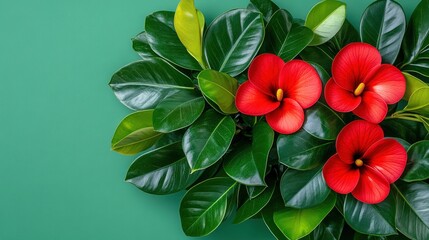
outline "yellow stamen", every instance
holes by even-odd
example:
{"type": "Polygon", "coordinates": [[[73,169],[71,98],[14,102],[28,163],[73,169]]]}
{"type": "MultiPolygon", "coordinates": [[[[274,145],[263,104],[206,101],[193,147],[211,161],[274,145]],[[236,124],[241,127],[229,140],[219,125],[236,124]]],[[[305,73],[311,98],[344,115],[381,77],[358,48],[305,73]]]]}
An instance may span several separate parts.
{"type": "Polygon", "coordinates": [[[355,164],[358,168],[359,167],[363,166],[363,161],[361,159],[357,159],[355,160],[355,164]]]}
{"type": "Polygon", "coordinates": [[[276,94],[277,101],[282,101],[283,97],[283,93],[284,94],[282,89],[278,89],[276,93],[276,94]]]}
{"type": "Polygon", "coordinates": [[[354,91],[354,95],[357,96],[361,95],[365,87],[365,84],[364,83],[360,83],[356,89],[354,91]]]}

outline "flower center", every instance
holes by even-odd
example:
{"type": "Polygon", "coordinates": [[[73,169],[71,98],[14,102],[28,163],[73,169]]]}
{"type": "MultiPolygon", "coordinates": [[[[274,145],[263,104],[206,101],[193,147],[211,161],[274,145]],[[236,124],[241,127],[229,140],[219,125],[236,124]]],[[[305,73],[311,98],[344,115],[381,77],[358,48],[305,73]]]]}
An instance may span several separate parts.
{"type": "Polygon", "coordinates": [[[361,159],[357,159],[355,160],[355,164],[358,168],[359,167],[363,166],[363,161],[361,159]]]}
{"type": "Polygon", "coordinates": [[[277,89],[276,95],[277,101],[282,101],[284,93],[282,89],[278,88],[280,89],[277,89]]]}
{"type": "Polygon", "coordinates": [[[365,84],[364,83],[360,83],[354,91],[354,95],[357,96],[361,95],[365,87],[365,84]]]}

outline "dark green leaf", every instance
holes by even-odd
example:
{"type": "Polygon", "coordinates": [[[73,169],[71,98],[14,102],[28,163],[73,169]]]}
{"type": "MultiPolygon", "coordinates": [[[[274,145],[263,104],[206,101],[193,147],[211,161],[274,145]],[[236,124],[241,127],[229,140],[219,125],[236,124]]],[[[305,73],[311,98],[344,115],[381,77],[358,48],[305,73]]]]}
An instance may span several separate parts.
{"type": "Polygon", "coordinates": [[[189,190],[183,198],[180,207],[180,215],[182,228],[186,235],[191,236],[204,236],[209,234],[217,228],[222,222],[225,216],[227,208],[227,198],[236,191],[237,183],[229,178],[213,178],[200,183],[189,190]]]}
{"type": "Polygon", "coordinates": [[[263,192],[264,192],[267,187],[268,186],[246,186],[246,188],[249,198],[252,199],[258,196],[263,192]]]}
{"type": "Polygon", "coordinates": [[[325,200],[331,192],[326,183],[322,175],[322,167],[320,167],[315,169],[306,171],[299,171],[291,169],[286,170],[281,179],[280,184],[280,189],[284,202],[287,207],[300,208],[300,209],[313,207],[320,204],[325,201],[325,200]]]}
{"type": "Polygon", "coordinates": [[[249,66],[251,61],[256,55],[262,43],[264,36],[264,21],[262,16],[260,13],[244,9],[235,9],[227,12],[215,19],[209,27],[204,42],[204,51],[210,68],[222,72],[226,73],[234,77],[238,75],[242,72],[249,66]]]}
{"type": "Polygon", "coordinates": [[[222,113],[229,114],[237,113],[238,111],[235,106],[235,95],[238,88],[238,84],[237,80],[224,73],[218,72],[214,70],[207,69],[200,72],[198,76],[198,84],[202,93],[206,98],[210,99],[209,103],[212,104],[212,103],[217,104],[212,107],[220,109],[222,113]]]}
{"type": "Polygon", "coordinates": [[[399,119],[387,119],[380,123],[382,127],[386,136],[400,138],[405,140],[411,143],[419,141],[424,139],[427,133],[425,129],[422,124],[416,122],[399,119]]]}
{"type": "Polygon", "coordinates": [[[146,110],[133,113],[124,118],[118,126],[112,139],[111,144],[112,150],[124,154],[135,154],[144,150],[152,146],[163,134],[155,131],[153,128],[152,122],[153,110],[146,110]]]}
{"type": "Polygon", "coordinates": [[[280,162],[291,168],[301,170],[306,170],[314,168],[324,163],[335,151],[335,147],[334,142],[322,140],[314,137],[302,129],[294,134],[288,135],[280,135],[277,140],[277,150],[280,162]]]}
{"type": "Polygon", "coordinates": [[[292,17],[288,11],[281,9],[276,12],[272,17],[269,22],[266,28],[266,40],[271,46],[275,54],[281,57],[284,61],[288,61],[293,59],[310,43],[313,38],[313,33],[311,30],[304,26],[294,23],[292,17]]]}
{"type": "Polygon", "coordinates": [[[225,172],[232,178],[241,184],[262,186],[265,185],[265,175],[267,166],[268,156],[274,140],[274,132],[265,121],[259,121],[253,128],[252,144],[249,144],[238,149],[229,160],[225,162],[224,167],[225,172]]]}
{"type": "Polygon", "coordinates": [[[274,212],[279,211],[283,209],[285,209],[282,198],[277,188],[274,192],[272,197],[269,203],[262,211],[262,217],[265,224],[269,230],[277,240],[289,240],[283,233],[279,228],[274,221],[274,212]]]}
{"type": "Polygon", "coordinates": [[[212,165],[220,159],[227,151],[235,134],[235,124],[231,117],[222,115],[213,110],[208,110],[191,126],[187,130],[183,138],[183,149],[190,165],[193,172],[194,171],[204,169],[212,165]]]}
{"type": "Polygon", "coordinates": [[[145,28],[147,36],[147,40],[154,52],[171,62],[183,68],[194,70],[200,70],[201,68],[199,64],[188,52],[179,39],[175,31],[174,26],[174,12],[166,11],[160,11],[152,14],[146,17],[145,28]]]}
{"type": "Polygon", "coordinates": [[[147,58],[151,58],[159,56],[151,49],[147,39],[146,32],[142,32],[132,39],[132,46],[135,51],[144,59],[147,58]]]}
{"type": "Polygon", "coordinates": [[[406,22],[405,14],[400,5],[394,1],[388,0],[380,0],[373,3],[367,7],[361,18],[360,31],[361,40],[374,46],[378,49],[382,57],[383,62],[393,64],[395,61],[398,55],[405,32],[406,22]]]}
{"type": "Polygon", "coordinates": [[[424,180],[429,178],[429,140],[425,140],[413,144],[407,151],[408,155],[408,162],[407,167],[402,177],[403,180],[408,182],[424,180]]]}
{"type": "Polygon", "coordinates": [[[314,231],[302,239],[303,240],[339,240],[343,229],[344,223],[344,219],[342,215],[337,211],[333,210],[328,215],[314,231]]]}
{"type": "Polygon", "coordinates": [[[143,191],[153,194],[170,194],[184,189],[195,181],[201,174],[202,172],[190,174],[190,169],[182,150],[181,146],[181,142],[177,142],[146,152],[134,161],[127,172],[126,181],[131,183],[143,191]]]}
{"type": "Polygon", "coordinates": [[[319,102],[318,101],[315,105],[310,108],[305,110],[305,115],[306,117],[304,122],[303,129],[312,135],[318,138],[326,140],[335,140],[337,136],[340,131],[345,125],[343,121],[335,112],[325,105],[319,102]]]}
{"type": "Polygon", "coordinates": [[[109,84],[118,99],[126,106],[136,110],[153,108],[162,100],[168,96],[180,91],[193,90],[194,88],[192,81],[185,75],[180,72],[168,63],[160,58],[151,58],[135,62],[122,68],[113,75],[109,84]]]}
{"type": "Polygon", "coordinates": [[[408,237],[414,239],[429,239],[429,186],[428,184],[421,182],[407,184],[403,183],[396,184],[397,193],[396,196],[396,228],[402,233],[408,237]]]}
{"type": "Polygon", "coordinates": [[[307,235],[315,229],[335,206],[336,196],[335,194],[330,194],[328,198],[321,204],[311,208],[301,209],[286,208],[286,209],[278,211],[274,213],[274,221],[278,227],[283,233],[287,237],[293,240],[301,238],[307,235]]]}
{"type": "Polygon", "coordinates": [[[153,115],[153,125],[155,130],[161,132],[170,132],[186,127],[190,125],[201,115],[203,111],[205,106],[205,102],[202,96],[190,91],[183,91],[172,95],[160,102],[155,109],[153,115]]]}
{"type": "Polygon", "coordinates": [[[395,223],[395,198],[391,195],[382,202],[378,204],[366,204],[361,202],[357,200],[351,195],[347,195],[345,200],[344,207],[344,217],[346,221],[353,229],[357,231],[365,234],[376,235],[389,235],[396,234],[395,223]]]}
{"type": "Polygon", "coordinates": [[[268,22],[271,18],[272,16],[279,8],[275,3],[270,0],[250,0],[250,2],[247,8],[250,10],[254,10],[258,11],[263,14],[266,22],[268,22]]]}

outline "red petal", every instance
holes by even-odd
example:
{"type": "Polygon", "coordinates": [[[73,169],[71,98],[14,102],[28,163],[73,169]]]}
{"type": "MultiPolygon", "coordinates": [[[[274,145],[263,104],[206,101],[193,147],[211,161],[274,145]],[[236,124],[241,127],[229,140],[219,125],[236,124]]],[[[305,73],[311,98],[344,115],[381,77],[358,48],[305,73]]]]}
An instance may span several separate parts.
{"type": "Polygon", "coordinates": [[[407,153],[403,146],[397,141],[393,139],[382,139],[373,144],[365,153],[363,157],[366,164],[377,170],[391,183],[395,182],[402,174],[405,168],[407,161],[407,153]]]}
{"type": "Polygon", "coordinates": [[[390,187],[389,183],[385,177],[380,173],[376,170],[370,167],[367,166],[360,168],[360,177],[359,182],[356,187],[352,192],[352,195],[358,200],[365,203],[370,204],[376,204],[381,202],[386,199],[390,191],[390,187]]]}
{"type": "Polygon", "coordinates": [[[240,85],[237,91],[235,101],[237,109],[241,112],[245,114],[253,116],[257,116],[264,115],[274,110],[280,106],[280,102],[276,101],[273,97],[266,95],[257,89],[253,84],[247,81],[240,85]]]}
{"type": "Polygon", "coordinates": [[[337,138],[336,144],[336,148],[339,155],[340,159],[346,163],[351,164],[358,158],[361,158],[370,146],[376,142],[384,137],[383,129],[379,126],[362,120],[355,120],[344,127],[340,132],[337,138]]]}
{"type": "Polygon", "coordinates": [[[333,61],[332,68],[332,75],[336,83],[343,88],[350,91],[354,91],[358,84],[364,82],[364,80],[370,73],[375,67],[379,67],[382,59],[380,54],[376,48],[368,44],[364,43],[351,43],[344,47],[336,56],[333,61]]]}
{"type": "Polygon", "coordinates": [[[289,98],[293,99],[299,103],[301,107],[305,109],[310,107],[315,104],[320,97],[322,90],[322,83],[318,74],[316,70],[309,64],[301,60],[293,60],[286,63],[283,67],[280,73],[279,82],[279,87],[284,90],[285,98],[289,98]]]}
{"type": "Polygon", "coordinates": [[[406,82],[404,77],[400,70],[393,66],[388,64],[384,64],[371,75],[366,82],[367,82],[367,89],[376,93],[383,98],[384,101],[388,104],[393,104],[399,101],[403,96],[405,92],[406,86],[406,82]]]}
{"type": "Polygon", "coordinates": [[[341,112],[349,112],[354,110],[361,102],[361,98],[360,96],[356,97],[353,93],[342,88],[338,85],[335,82],[332,78],[326,83],[324,95],[327,103],[330,107],[336,111],[341,112]]]}
{"type": "Polygon", "coordinates": [[[386,102],[377,94],[373,92],[368,91],[364,91],[362,95],[362,101],[360,105],[354,110],[353,111],[354,114],[367,121],[373,123],[377,123],[377,124],[383,121],[387,114],[388,108],[386,102]]]}
{"type": "Polygon", "coordinates": [[[339,155],[335,154],[336,155],[331,156],[325,164],[322,171],[325,180],[328,186],[333,190],[338,193],[342,194],[346,194],[352,192],[355,188],[358,183],[360,176],[359,169],[355,168],[351,164],[347,164],[340,160],[339,155]]]}
{"type": "Polygon", "coordinates": [[[254,59],[249,68],[248,73],[249,81],[253,83],[258,89],[268,95],[275,94],[278,88],[279,88],[277,84],[280,72],[285,63],[281,58],[273,54],[261,54],[254,59]]]}
{"type": "Polygon", "coordinates": [[[279,108],[271,112],[266,115],[266,120],[273,130],[282,134],[289,134],[293,133],[297,131],[302,127],[304,120],[304,112],[301,106],[295,100],[288,98],[284,98],[279,108]]]}

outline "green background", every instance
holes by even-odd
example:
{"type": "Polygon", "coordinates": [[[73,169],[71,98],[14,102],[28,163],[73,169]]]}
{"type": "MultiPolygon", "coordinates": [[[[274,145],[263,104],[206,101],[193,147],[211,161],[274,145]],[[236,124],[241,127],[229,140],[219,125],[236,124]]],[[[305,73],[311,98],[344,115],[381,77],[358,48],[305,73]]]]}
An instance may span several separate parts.
{"type": "MultiPolygon", "coordinates": [[[[0,187],[0,239],[8,240],[35,239],[162,239],[190,239],[182,233],[178,211],[181,193],[170,196],[154,196],[146,194],[124,182],[124,176],[133,158],[122,156],[110,150],[110,140],[117,124],[130,111],[119,103],[107,85],[112,74],[123,65],[138,59],[138,55],[132,52],[130,39],[143,30],[145,16],[157,10],[174,10],[178,2],[173,0],[9,0],[0,0],[0,187]]],[[[254,220],[240,225],[224,224],[206,239],[272,239],[261,220],[254,220]]],[[[208,22],[221,13],[231,8],[246,7],[248,0],[196,0],[196,5],[205,15],[208,22]]],[[[303,18],[317,0],[274,0],[278,5],[289,10],[296,17],[303,18]]],[[[356,26],[365,7],[372,1],[368,0],[348,0],[348,19],[356,26]]],[[[401,0],[408,18],[418,0],[401,0]]]]}

